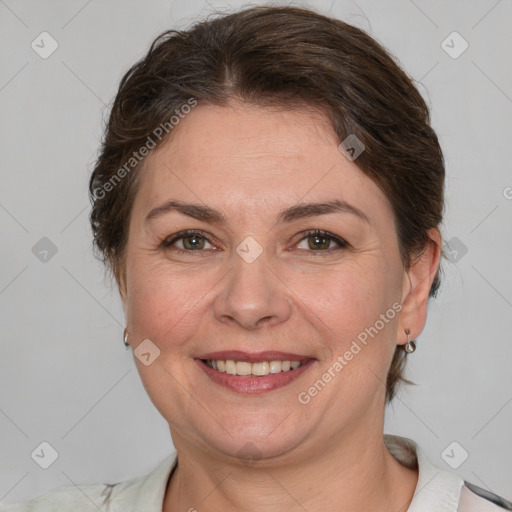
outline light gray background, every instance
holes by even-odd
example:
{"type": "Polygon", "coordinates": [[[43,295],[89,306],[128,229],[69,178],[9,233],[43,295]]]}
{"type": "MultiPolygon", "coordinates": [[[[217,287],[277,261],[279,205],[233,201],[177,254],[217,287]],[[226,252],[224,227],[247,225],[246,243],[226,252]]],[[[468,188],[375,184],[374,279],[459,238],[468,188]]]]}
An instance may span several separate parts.
{"type": "MultiPolygon", "coordinates": [[[[145,394],[130,352],[122,345],[123,313],[116,289],[104,279],[102,265],[92,257],[87,181],[99,146],[102,123],[123,72],[144,54],[155,35],[171,27],[184,28],[193,20],[219,8],[241,6],[241,2],[177,0],[126,1],[116,0],[30,1],[0,0],[0,55],[1,161],[0,216],[1,235],[0,292],[0,502],[19,502],[61,485],[120,481],[149,471],[172,450],[168,426],[145,394]],[[31,453],[43,441],[50,442],[60,456],[46,471],[33,462],[31,453]],[[42,59],[30,46],[43,30],[49,32],[60,47],[47,59],[42,59]],[[44,264],[31,250],[42,237],[49,237],[58,252],[44,264]]],[[[409,362],[408,374],[419,386],[403,389],[386,416],[386,431],[415,439],[438,467],[451,470],[440,454],[455,440],[470,454],[467,460],[455,470],[462,477],[512,500],[512,364],[511,321],[512,305],[511,238],[512,154],[511,0],[491,1],[324,1],[309,4],[364,29],[390,49],[413,78],[432,107],[433,123],[445,152],[447,168],[447,211],[443,233],[457,251],[457,262],[444,262],[444,281],[440,297],[431,303],[428,323],[409,362]],[[455,60],[440,45],[455,30],[469,43],[469,48],[455,60]],[[469,250],[464,255],[453,236],[469,250]]],[[[453,456],[462,456],[458,446],[453,456]]]]}

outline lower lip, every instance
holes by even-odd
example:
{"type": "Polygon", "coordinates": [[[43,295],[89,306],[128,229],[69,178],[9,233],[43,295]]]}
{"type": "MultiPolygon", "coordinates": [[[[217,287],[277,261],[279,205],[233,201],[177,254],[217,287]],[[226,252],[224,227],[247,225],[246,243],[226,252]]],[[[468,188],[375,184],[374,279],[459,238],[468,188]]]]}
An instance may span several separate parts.
{"type": "Polygon", "coordinates": [[[249,394],[258,394],[274,390],[285,386],[298,378],[305,372],[315,363],[315,359],[310,359],[297,368],[297,369],[259,377],[255,376],[240,376],[228,374],[209,367],[206,363],[199,359],[194,360],[204,372],[215,382],[235,392],[249,394]]]}

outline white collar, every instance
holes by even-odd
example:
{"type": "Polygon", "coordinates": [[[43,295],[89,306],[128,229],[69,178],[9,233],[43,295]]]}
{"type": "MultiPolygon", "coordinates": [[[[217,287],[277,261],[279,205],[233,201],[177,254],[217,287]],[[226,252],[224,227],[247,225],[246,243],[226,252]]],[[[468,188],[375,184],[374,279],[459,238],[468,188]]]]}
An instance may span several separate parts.
{"type": "Polygon", "coordinates": [[[384,434],[384,442],[394,457],[403,465],[412,468],[418,467],[419,473],[418,480],[412,501],[407,512],[457,512],[462,488],[465,481],[454,473],[442,469],[432,464],[422,449],[412,439],[394,435],[384,434]]]}
{"type": "MultiPolygon", "coordinates": [[[[464,480],[455,474],[437,467],[430,462],[422,449],[411,439],[394,435],[384,434],[384,442],[394,457],[403,465],[413,468],[418,467],[419,476],[413,499],[407,512],[457,512],[459,501],[464,480]]],[[[137,477],[113,486],[109,497],[112,504],[111,512],[143,511],[148,512],[161,512],[164,498],[169,477],[177,462],[177,453],[173,452],[157,465],[155,469],[146,475],[137,477]]]]}

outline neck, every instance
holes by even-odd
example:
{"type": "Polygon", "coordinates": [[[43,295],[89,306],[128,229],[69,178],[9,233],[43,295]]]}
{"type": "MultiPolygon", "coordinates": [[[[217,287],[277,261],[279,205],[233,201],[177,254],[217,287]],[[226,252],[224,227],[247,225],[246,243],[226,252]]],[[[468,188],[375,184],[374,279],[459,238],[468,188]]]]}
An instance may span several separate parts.
{"type": "Polygon", "coordinates": [[[189,444],[177,434],[173,438],[178,454],[178,464],[168,485],[164,502],[163,512],[180,511],[195,511],[206,512],[222,510],[235,510],[243,512],[252,512],[264,509],[269,512],[286,510],[291,512],[307,510],[311,512],[341,509],[345,512],[380,511],[403,512],[407,510],[412,499],[418,478],[418,470],[411,470],[398,463],[385,447],[382,432],[369,436],[367,431],[355,430],[348,435],[344,431],[344,437],[321,442],[322,450],[302,450],[300,455],[291,462],[282,460],[261,461],[248,465],[210,453],[206,453],[195,445],[189,444]]]}

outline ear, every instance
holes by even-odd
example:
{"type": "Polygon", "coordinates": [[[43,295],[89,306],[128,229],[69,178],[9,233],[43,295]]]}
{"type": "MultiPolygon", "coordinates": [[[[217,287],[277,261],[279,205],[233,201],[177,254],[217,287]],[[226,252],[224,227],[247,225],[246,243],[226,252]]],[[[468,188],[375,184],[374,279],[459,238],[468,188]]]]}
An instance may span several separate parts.
{"type": "Polygon", "coordinates": [[[409,268],[404,271],[405,275],[402,292],[402,309],[400,313],[398,338],[396,343],[401,345],[407,343],[408,339],[405,333],[406,328],[410,330],[410,340],[416,339],[423,329],[426,321],[429,295],[432,283],[439,268],[441,255],[441,236],[438,229],[430,229],[428,233],[430,240],[421,255],[415,259],[409,268]]]}

